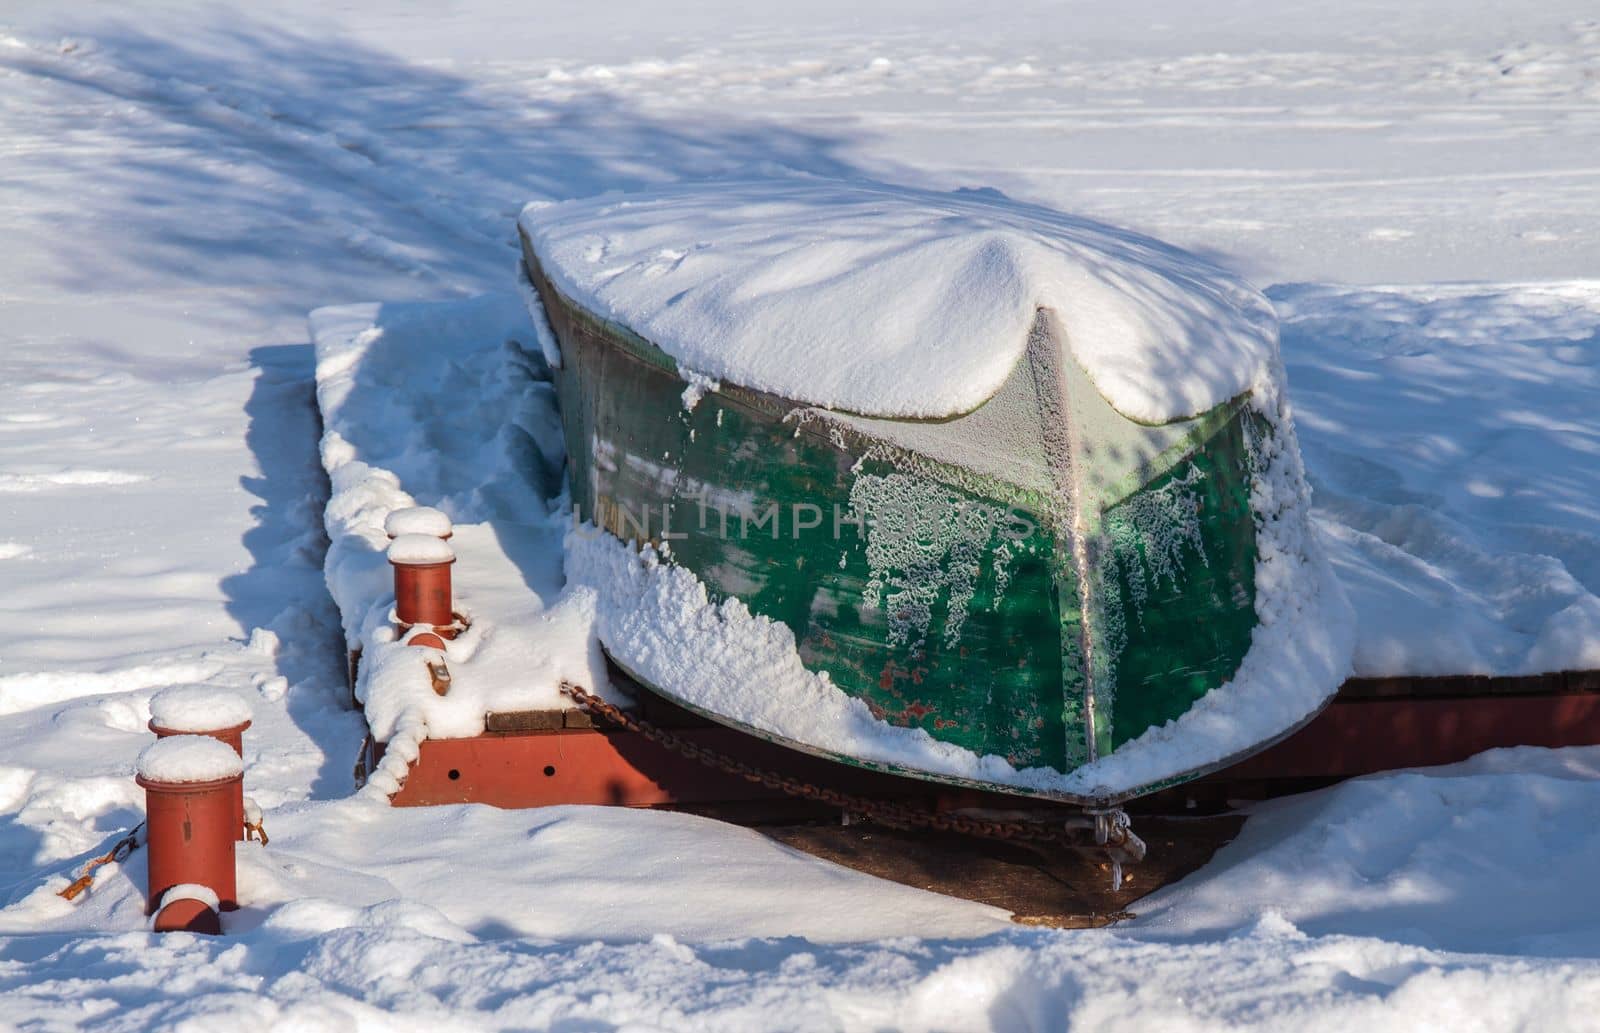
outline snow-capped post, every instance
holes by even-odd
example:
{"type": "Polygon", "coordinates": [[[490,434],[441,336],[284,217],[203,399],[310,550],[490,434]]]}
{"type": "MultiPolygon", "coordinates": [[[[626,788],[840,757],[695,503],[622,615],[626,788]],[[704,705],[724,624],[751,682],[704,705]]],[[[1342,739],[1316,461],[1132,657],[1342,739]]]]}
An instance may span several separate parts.
{"type": "Polygon", "coordinates": [[[418,625],[428,625],[427,629],[412,635],[408,644],[443,649],[445,639],[453,638],[456,632],[454,619],[451,568],[455,560],[453,549],[444,539],[431,534],[401,533],[391,541],[386,553],[394,571],[395,618],[403,635],[418,625]]]}
{"type": "Polygon", "coordinates": [[[453,536],[453,525],[451,519],[443,512],[433,507],[408,507],[390,512],[384,521],[385,532],[391,541],[405,534],[419,534],[432,536],[447,541],[453,536]]]}
{"type": "Polygon", "coordinates": [[[179,734],[156,740],[138,757],[136,781],[145,791],[148,846],[147,913],[154,915],[153,928],[158,931],[222,932],[216,911],[237,909],[235,857],[236,792],[242,781],[243,765],[238,755],[227,744],[206,736],[179,734]]]}
{"type": "MultiPolygon", "coordinates": [[[[178,735],[201,735],[225,743],[242,759],[242,735],[251,724],[252,713],[248,703],[237,694],[204,686],[173,686],[156,694],[150,701],[151,718],[147,726],[160,739],[178,735]]],[[[242,778],[236,787],[235,798],[237,820],[234,824],[235,838],[242,841],[245,837],[245,816],[242,778]]]]}

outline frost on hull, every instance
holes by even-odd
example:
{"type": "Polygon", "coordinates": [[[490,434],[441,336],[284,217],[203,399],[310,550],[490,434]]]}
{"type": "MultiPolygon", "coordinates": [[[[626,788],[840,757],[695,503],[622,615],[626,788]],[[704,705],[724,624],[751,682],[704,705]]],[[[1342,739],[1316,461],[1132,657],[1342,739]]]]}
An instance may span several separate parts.
{"type": "Polygon", "coordinates": [[[725,383],[708,388],[688,407],[678,363],[624,327],[597,318],[554,289],[525,240],[525,260],[563,351],[558,376],[576,515],[627,541],[653,544],[695,587],[630,594],[626,618],[599,622],[602,639],[618,660],[672,699],[780,740],[863,763],[1071,798],[1104,799],[1209,766],[1277,737],[1311,715],[1337,684],[1336,658],[1296,703],[1241,721],[1243,745],[1210,729],[1206,749],[1174,764],[1128,764],[1149,739],[1170,739],[1186,724],[1207,724],[1195,703],[1236,676],[1258,630],[1255,450],[1282,443],[1262,407],[1245,395],[1189,420],[1147,427],[1119,415],[1066,355],[1051,313],[1038,313],[1021,362],[989,401],[965,416],[933,422],[884,419],[819,409],[725,383]],[[734,636],[736,619],[756,621],[816,679],[806,690],[853,700],[873,724],[915,732],[940,749],[908,757],[816,719],[817,706],[765,697],[791,690],[776,675],[764,685],[761,665],[723,663],[707,643],[734,636]],[[685,644],[712,627],[724,629],[692,650],[685,644]],[[1094,778],[1114,760],[1126,774],[1094,778]],[[703,609],[683,602],[685,592],[705,598],[703,609]],[[749,684],[721,685],[737,669],[749,684]]]}

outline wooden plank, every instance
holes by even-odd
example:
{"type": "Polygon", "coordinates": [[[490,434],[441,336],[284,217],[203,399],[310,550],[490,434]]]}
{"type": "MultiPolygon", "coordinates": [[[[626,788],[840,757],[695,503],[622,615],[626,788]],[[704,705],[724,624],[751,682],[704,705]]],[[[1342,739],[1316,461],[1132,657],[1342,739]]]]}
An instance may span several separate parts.
{"type": "Polygon", "coordinates": [[[534,731],[546,731],[564,727],[564,710],[541,711],[489,712],[485,718],[485,731],[493,733],[508,733],[534,731]]]}
{"type": "Polygon", "coordinates": [[[1480,675],[1416,676],[1381,678],[1352,678],[1340,687],[1338,700],[1455,698],[1462,699],[1492,696],[1522,696],[1555,695],[1577,691],[1600,691],[1600,677],[1595,678],[1592,687],[1579,676],[1575,677],[1567,672],[1524,676],[1484,676],[1480,675]]]}
{"type": "Polygon", "coordinates": [[[798,849],[849,868],[905,885],[988,904],[1010,911],[1018,923],[1066,928],[1098,928],[1128,917],[1137,900],[1195,871],[1237,835],[1245,819],[1237,814],[1203,818],[1135,817],[1135,830],[1150,848],[1144,862],[1127,870],[1124,889],[1113,893],[1108,869],[1098,860],[1079,853],[1045,845],[998,841],[947,833],[903,831],[870,824],[821,824],[756,826],[758,832],[798,849]]]}
{"type": "Polygon", "coordinates": [[[1600,693],[1600,670],[1590,670],[1586,671],[1572,671],[1564,672],[1565,690],[1570,693],[1585,692],[1600,693]]]}

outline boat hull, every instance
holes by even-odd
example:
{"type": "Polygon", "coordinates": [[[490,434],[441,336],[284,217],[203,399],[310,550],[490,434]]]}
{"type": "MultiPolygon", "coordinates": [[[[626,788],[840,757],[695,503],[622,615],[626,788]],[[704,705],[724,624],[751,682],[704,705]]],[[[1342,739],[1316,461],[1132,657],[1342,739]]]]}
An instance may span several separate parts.
{"type": "MultiPolygon", "coordinates": [[[[862,426],[770,395],[731,386],[695,388],[669,357],[627,330],[584,311],[549,284],[529,250],[526,267],[559,342],[562,361],[555,373],[562,409],[575,514],[626,541],[652,543],[699,578],[713,600],[731,597],[791,630],[801,659],[883,720],[1024,768],[1045,767],[1066,773],[1177,716],[1238,669],[1253,631],[1255,533],[1249,506],[1249,438],[1262,430],[1248,406],[1234,403],[1198,422],[1134,488],[1092,511],[1087,535],[1083,512],[1065,513],[1046,485],[935,460],[862,426]],[[1201,514],[1175,542],[1152,539],[1148,524],[1175,503],[1201,514]]],[[[652,685],[679,705],[817,756],[961,786],[1029,793],[1012,786],[869,762],[822,744],[799,742],[698,707],[688,686],[652,685]]],[[[1095,804],[1126,798],[1155,786],[1090,796],[1042,792],[1030,794],[1095,804]]]]}

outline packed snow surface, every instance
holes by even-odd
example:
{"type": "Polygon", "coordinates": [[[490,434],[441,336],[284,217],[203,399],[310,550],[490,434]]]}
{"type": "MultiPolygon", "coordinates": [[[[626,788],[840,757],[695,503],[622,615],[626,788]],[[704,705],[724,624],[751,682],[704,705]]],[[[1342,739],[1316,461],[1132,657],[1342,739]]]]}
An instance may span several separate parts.
{"type": "Polygon", "coordinates": [[[1600,851],[1600,747],[1551,750],[1524,748],[1489,751],[1464,763],[1364,777],[1324,791],[1256,805],[1240,837],[1219,852],[1203,878],[1180,883],[1141,903],[1139,929],[1176,940],[1227,935],[1250,927],[1267,908],[1310,937],[1337,933],[1382,937],[1435,950],[1561,958],[1596,957],[1600,940],[1600,894],[1586,875],[1600,851]]]}
{"type": "Polygon", "coordinates": [[[7,939],[0,1008],[20,1028],[89,1025],[82,999],[134,1031],[189,1025],[292,1030],[335,1024],[390,1029],[648,1028],[678,1030],[1194,1029],[1338,1032],[1352,1030],[1578,1031],[1590,1028],[1600,987],[1600,901],[1586,876],[1600,861],[1593,811],[1600,801],[1600,771],[1592,750],[1493,753],[1471,767],[1381,775],[1264,807],[1219,859],[1215,887],[1205,872],[1135,907],[1142,917],[1111,929],[1067,931],[1010,926],[997,910],[881,882],[780,847],[755,832],[684,814],[572,807],[510,812],[476,805],[399,809],[358,799],[279,808],[270,846],[239,844],[240,911],[222,914],[223,938],[144,933],[144,850],[107,872],[76,908],[54,896],[67,874],[19,887],[0,915],[0,930],[29,930],[7,939]]]}
{"type": "Polygon", "coordinates": [[[136,768],[139,777],[150,781],[165,783],[198,783],[231,778],[242,774],[243,762],[230,746],[216,739],[205,736],[184,734],[161,738],[144,749],[138,757],[136,768]]]}
{"type": "Polygon", "coordinates": [[[1069,350],[1114,407],[1133,419],[1156,424],[1195,415],[1238,395],[1255,383],[1272,356],[1277,326],[1270,304],[1239,278],[1172,246],[1132,232],[980,192],[937,193],[874,184],[793,178],[699,185],[527,207],[520,219],[547,276],[581,307],[631,328],[698,374],[825,407],[885,417],[946,417],[975,409],[995,393],[1022,356],[1037,309],[1053,309],[1069,350]]]}
{"type": "Polygon", "coordinates": [[[1313,486],[1316,518],[1335,568],[1355,607],[1359,623],[1354,669],[1361,675],[1527,674],[1600,668],[1600,289],[1600,280],[1535,284],[1471,284],[1358,287],[1310,284],[1282,285],[1269,292],[1283,319],[1283,345],[1300,439],[1313,486]]]}
{"type": "Polygon", "coordinates": [[[152,722],[162,729],[185,733],[207,732],[235,727],[251,722],[252,710],[248,702],[234,691],[203,685],[174,686],[160,691],[151,698],[149,708],[152,722]]]}

